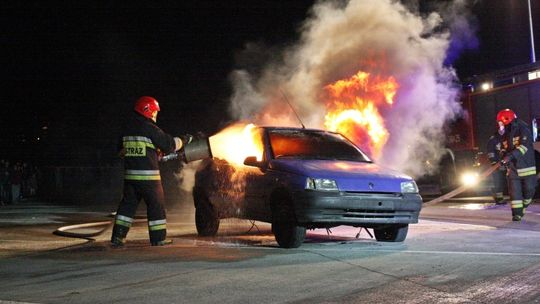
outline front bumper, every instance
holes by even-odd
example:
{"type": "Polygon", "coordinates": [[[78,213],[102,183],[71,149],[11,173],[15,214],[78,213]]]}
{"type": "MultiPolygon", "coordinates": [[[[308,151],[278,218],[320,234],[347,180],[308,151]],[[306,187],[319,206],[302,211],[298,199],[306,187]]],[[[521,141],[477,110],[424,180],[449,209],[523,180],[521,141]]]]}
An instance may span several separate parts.
{"type": "Polygon", "coordinates": [[[301,191],[294,194],[295,213],[299,223],[309,228],[327,227],[332,226],[345,225],[363,227],[376,227],[382,224],[404,224],[417,223],[422,204],[422,197],[418,194],[383,193],[321,192],[317,191],[301,191]]]}

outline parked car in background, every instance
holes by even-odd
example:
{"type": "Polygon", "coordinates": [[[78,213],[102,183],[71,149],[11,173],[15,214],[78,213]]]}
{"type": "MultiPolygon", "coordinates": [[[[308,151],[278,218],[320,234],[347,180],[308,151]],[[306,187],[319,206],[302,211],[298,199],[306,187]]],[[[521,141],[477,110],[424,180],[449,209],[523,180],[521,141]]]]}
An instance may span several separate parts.
{"type": "Polygon", "coordinates": [[[322,130],[278,127],[257,127],[253,134],[262,147],[262,154],[246,157],[243,166],[235,166],[217,158],[205,160],[197,172],[193,195],[196,211],[196,225],[199,236],[216,236],[221,218],[241,218],[271,223],[276,240],[280,247],[289,248],[299,247],[305,239],[306,229],[329,228],[344,225],[357,227],[372,228],[377,241],[401,242],[406,238],[409,224],[417,222],[422,203],[416,183],[411,177],[380,166],[371,161],[367,155],[341,134],[322,130]]]}

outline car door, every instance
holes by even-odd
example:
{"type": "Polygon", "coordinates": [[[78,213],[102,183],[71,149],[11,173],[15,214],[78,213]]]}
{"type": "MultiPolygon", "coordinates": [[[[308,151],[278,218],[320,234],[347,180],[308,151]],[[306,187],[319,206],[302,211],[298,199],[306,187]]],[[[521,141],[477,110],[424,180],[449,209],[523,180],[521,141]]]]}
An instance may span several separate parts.
{"type": "Polygon", "coordinates": [[[267,165],[267,161],[269,158],[268,143],[264,129],[260,128],[258,132],[256,140],[264,147],[262,155],[257,158],[261,161],[255,166],[246,166],[245,205],[246,214],[248,218],[264,221],[270,221],[270,209],[267,203],[268,197],[274,186],[272,178],[268,174],[267,165]]]}

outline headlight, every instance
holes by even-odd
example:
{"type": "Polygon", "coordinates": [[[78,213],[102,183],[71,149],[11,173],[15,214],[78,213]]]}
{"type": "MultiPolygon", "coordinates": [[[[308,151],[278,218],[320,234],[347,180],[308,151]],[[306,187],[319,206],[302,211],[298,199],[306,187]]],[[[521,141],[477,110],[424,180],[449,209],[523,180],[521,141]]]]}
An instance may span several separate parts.
{"type": "Polygon", "coordinates": [[[417,186],[415,182],[413,181],[407,181],[401,183],[401,192],[404,193],[418,193],[419,191],[417,186]]]}
{"type": "Polygon", "coordinates": [[[311,178],[307,178],[306,183],[305,189],[324,191],[338,191],[338,189],[337,184],[335,180],[327,179],[311,178]]]}
{"type": "Polygon", "coordinates": [[[462,174],[461,179],[462,184],[466,186],[473,186],[479,183],[479,174],[476,172],[466,172],[462,174]]]}

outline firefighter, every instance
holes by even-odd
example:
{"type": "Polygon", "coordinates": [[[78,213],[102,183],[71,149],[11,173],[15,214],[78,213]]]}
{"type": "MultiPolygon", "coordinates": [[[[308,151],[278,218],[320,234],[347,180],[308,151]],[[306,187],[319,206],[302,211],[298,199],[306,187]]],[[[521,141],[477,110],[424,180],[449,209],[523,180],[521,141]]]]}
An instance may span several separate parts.
{"type": "MultiPolygon", "coordinates": [[[[497,122],[497,130],[489,139],[487,145],[487,152],[488,158],[492,165],[497,165],[500,161],[502,156],[505,152],[502,146],[502,139],[505,132],[505,125],[501,122],[497,122]]],[[[501,205],[506,203],[504,200],[504,190],[506,182],[506,178],[505,173],[506,169],[504,166],[500,166],[498,170],[494,172],[492,176],[494,185],[493,192],[493,198],[496,204],[501,205]]]]}
{"type": "Polygon", "coordinates": [[[164,207],[164,193],[159,170],[159,155],[171,153],[180,150],[185,143],[180,137],[174,137],[164,132],[156,125],[157,117],[160,108],[156,99],[148,96],[142,96],[136,101],[133,115],[125,126],[119,142],[120,155],[124,161],[124,183],[123,196],[116,213],[111,240],[112,247],[119,247],[124,245],[127,234],[133,222],[139,202],[143,199],[147,208],[147,216],[150,242],[152,246],[160,246],[169,244],[173,241],[166,238],[166,215],[164,207]]]}
{"type": "Polygon", "coordinates": [[[526,209],[532,201],[534,194],[536,183],[536,171],[534,151],[532,141],[532,135],[531,131],[526,123],[519,119],[513,111],[509,109],[504,109],[499,112],[496,119],[505,125],[505,131],[502,141],[502,148],[506,151],[501,160],[501,164],[507,168],[507,178],[512,211],[512,221],[520,221],[524,215],[526,209]]]}

